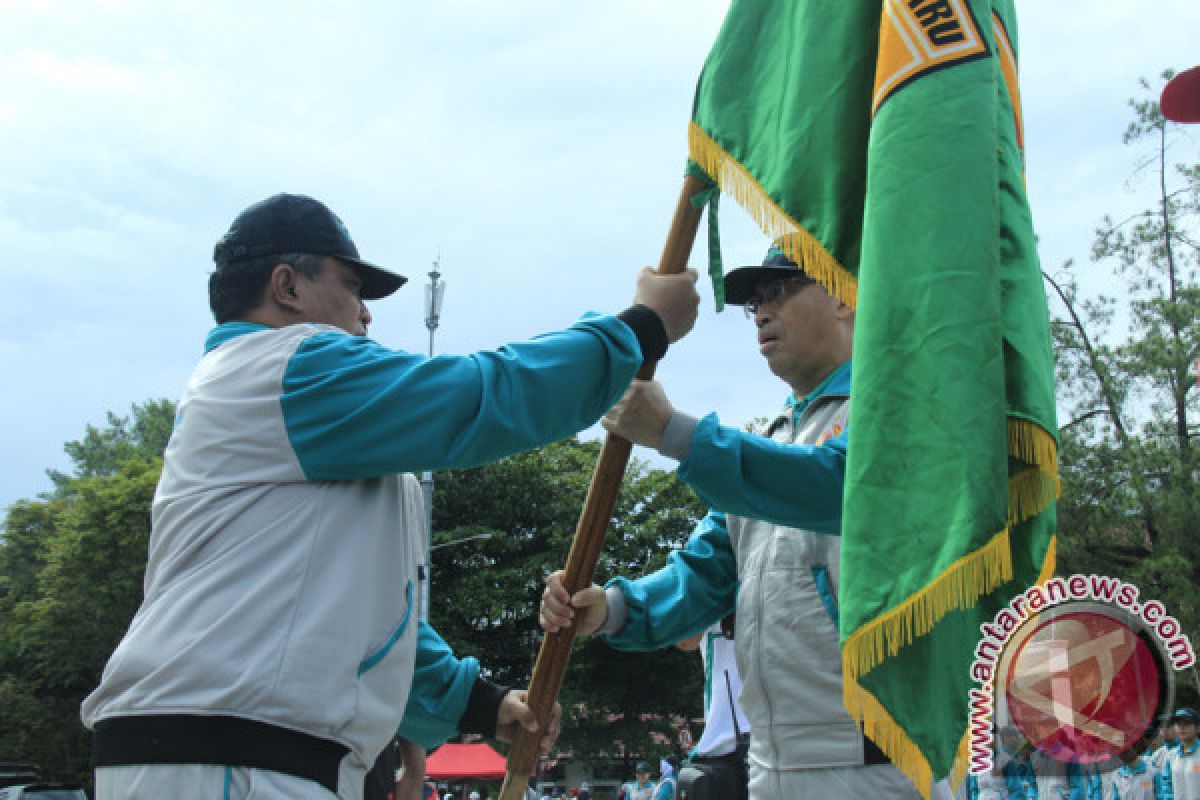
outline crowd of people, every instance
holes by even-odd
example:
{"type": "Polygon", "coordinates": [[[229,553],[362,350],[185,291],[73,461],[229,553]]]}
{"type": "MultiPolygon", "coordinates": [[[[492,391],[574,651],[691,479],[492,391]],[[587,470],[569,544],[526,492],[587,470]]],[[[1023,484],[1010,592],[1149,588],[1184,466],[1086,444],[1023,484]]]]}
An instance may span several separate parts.
{"type": "Polygon", "coordinates": [[[1130,748],[1121,756],[1122,763],[1114,769],[1111,764],[1101,768],[1060,762],[1032,746],[1012,727],[1001,728],[994,770],[989,774],[968,776],[958,794],[966,800],[1200,800],[1200,743],[1196,742],[1200,715],[1195,709],[1184,707],[1163,718],[1138,746],[1130,748]]]}

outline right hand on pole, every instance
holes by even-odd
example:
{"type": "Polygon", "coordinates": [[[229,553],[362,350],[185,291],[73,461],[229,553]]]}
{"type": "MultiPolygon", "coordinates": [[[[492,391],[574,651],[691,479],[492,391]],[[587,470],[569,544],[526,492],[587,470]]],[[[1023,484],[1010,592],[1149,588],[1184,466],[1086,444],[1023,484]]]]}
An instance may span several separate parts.
{"type": "Polygon", "coordinates": [[[623,437],[635,444],[657,449],[661,443],[665,431],[675,411],[659,381],[635,379],[621,399],[602,418],[601,423],[606,430],[623,437]]]}
{"type": "Polygon", "coordinates": [[[585,636],[593,633],[606,621],[608,612],[606,592],[602,587],[594,584],[578,592],[571,598],[562,583],[563,571],[559,570],[546,577],[546,584],[539,612],[539,622],[542,628],[548,632],[553,633],[568,627],[577,620],[576,636],[585,636]]]}
{"type": "Polygon", "coordinates": [[[662,275],[649,268],[645,268],[639,273],[633,303],[647,306],[656,312],[663,323],[669,342],[674,343],[690,331],[694,325],[698,315],[699,296],[696,289],[698,274],[691,268],[681,273],[662,275]]]}

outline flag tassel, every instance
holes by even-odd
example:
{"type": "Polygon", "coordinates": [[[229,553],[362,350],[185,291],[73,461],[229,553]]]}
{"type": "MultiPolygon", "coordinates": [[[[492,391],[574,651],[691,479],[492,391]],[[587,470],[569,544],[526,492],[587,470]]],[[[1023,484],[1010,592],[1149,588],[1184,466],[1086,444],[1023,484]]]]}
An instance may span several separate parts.
{"type": "Polygon", "coordinates": [[[932,790],[932,772],[928,761],[917,746],[871,693],[858,685],[856,681],[847,678],[844,683],[844,701],[852,716],[862,723],[864,732],[888,757],[901,773],[907,777],[925,798],[929,798],[932,790]]]}
{"type": "Polygon", "coordinates": [[[781,247],[794,262],[803,266],[805,272],[814,278],[834,296],[854,309],[857,303],[857,279],[837,261],[821,243],[780,208],[746,169],[703,131],[696,123],[692,121],[689,125],[689,156],[707,176],[746,211],[770,240],[778,240],[781,247]]]}
{"type": "MultiPolygon", "coordinates": [[[[973,605],[979,597],[1012,578],[1010,531],[1006,528],[981,549],[959,560],[921,592],[852,634],[843,646],[843,685],[844,703],[851,716],[862,724],[865,733],[927,799],[932,793],[933,776],[928,760],[872,693],[858,684],[858,678],[880,663],[885,646],[891,656],[915,638],[924,634],[950,610],[973,605]]],[[[959,744],[950,776],[952,786],[958,786],[965,776],[970,758],[968,725],[959,744]]],[[[1042,585],[1053,576],[1056,564],[1056,537],[1051,537],[1037,582],[1042,585]]]]}
{"type": "Polygon", "coordinates": [[[994,536],[986,545],[956,561],[931,583],[899,605],[861,627],[849,636],[843,646],[843,668],[847,688],[860,675],[870,671],[882,661],[885,648],[890,657],[915,639],[926,634],[949,611],[973,606],[978,598],[1011,579],[1013,574],[1009,529],[1005,528],[994,536]]]}

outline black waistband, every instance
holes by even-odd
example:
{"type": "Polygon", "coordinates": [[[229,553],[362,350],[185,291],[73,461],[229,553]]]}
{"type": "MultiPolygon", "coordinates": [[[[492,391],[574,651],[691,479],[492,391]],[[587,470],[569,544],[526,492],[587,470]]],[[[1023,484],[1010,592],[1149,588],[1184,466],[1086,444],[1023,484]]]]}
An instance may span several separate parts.
{"type": "Polygon", "coordinates": [[[264,769],[314,781],[336,795],[338,789],[338,773],[341,760],[350,749],[339,743],[266,723],[228,716],[164,715],[105,718],[95,723],[93,756],[95,767],[159,764],[203,764],[264,769]]]}

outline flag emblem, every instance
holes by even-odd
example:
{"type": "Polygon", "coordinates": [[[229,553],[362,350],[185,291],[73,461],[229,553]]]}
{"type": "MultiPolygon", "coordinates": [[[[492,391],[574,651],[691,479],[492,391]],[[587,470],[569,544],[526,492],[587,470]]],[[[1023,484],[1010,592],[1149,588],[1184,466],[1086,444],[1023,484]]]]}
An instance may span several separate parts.
{"type": "Polygon", "coordinates": [[[872,106],[872,114],[894,93],[921,76],[933,71],[986,56],[989,52],[987,44],[965,0],[886,0],[880,26],[879,51],[872,106]]]}

